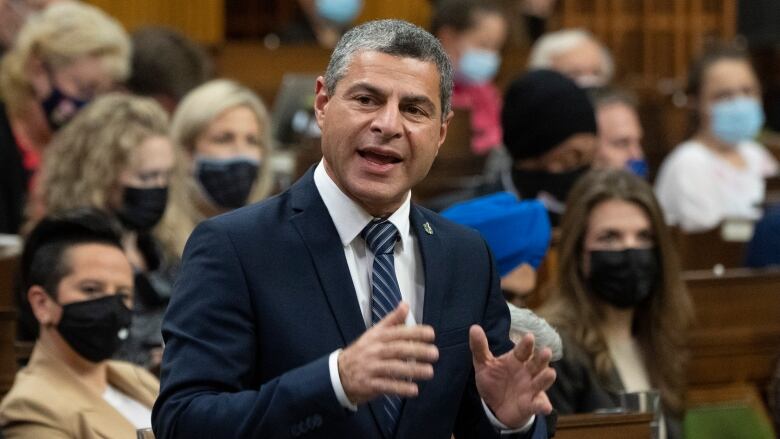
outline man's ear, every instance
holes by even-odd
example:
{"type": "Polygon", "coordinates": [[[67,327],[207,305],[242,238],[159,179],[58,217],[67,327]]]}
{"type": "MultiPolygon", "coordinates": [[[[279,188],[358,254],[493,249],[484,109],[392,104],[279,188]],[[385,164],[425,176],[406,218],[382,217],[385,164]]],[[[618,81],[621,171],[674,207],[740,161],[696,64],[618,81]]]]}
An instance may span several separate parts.
{"type": "Polygon", "coordinates": [[[54,314],[53,300],[41,286],[33,285],[28,289],[27,298],[33,313],[37,321],[44,326],[54,324],[60,317],[54,314]]]}
{"type": "Polygon", "coordinates": [[[441,123],[440,128],[440,138],[437,147],[437,155],[439,149],[444,142],[447,134],[449,125],[454,115],[454,111],[450,110],[447,115],[441,123]]]}
{"type": "Polygon", "coordinates": [[[327,88],[325,84],[325,80],[323,76],[319,76],[316,81],[314,105],[314,111],[316,119],[320,129],[322,129],[325,117],[325,111],[330,98],[327,92],[327,88]]]}

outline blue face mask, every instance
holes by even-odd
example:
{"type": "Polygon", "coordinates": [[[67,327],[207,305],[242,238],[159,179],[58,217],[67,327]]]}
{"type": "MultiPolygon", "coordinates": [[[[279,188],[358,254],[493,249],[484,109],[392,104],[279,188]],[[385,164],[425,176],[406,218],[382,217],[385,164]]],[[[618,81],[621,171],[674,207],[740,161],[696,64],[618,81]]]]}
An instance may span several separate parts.
{"type": "Polygon", "coordinates": [[[713,105],[710,110],[711,124],[712,131],[715,136],[726,143],[735,144],[741,141],[754,138],[762,127],[765,120],[763,109],[759,101],[755,98],[743,97],[739,97],[718,102],[713,105]]]}
{"type": "Polygon", "coordinates": [[[501,58],[496,52],[479,49],[468,49],[461,57],[458,68],[458,72],[461,78],[471,83],[484,83],[493,79],[497,72],[501,62],[501,58]]]}
{"type": "Polygon", "coordinates": [[[357,17],[361,10],[363,5],[363,0],[316,0],[315,3],[317,14],[324,19],[339,25],[345,25],[350,23],[357,17]]]}
{"type": "Polygon", "coordinates": [[[647,179],[649,175],[649,170],[648,163],[643,159],[631,159],[627,161],[626,166],[627,169],[636,175],[645,179],[647,179]]]}

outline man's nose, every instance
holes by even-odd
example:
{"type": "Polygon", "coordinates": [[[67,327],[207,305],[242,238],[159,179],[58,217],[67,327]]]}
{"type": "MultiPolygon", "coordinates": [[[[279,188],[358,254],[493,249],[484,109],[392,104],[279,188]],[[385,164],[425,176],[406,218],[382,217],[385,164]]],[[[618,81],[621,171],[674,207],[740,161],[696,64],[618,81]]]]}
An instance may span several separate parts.
{"type": "Polygon", "coordinates": [[[376,134],[378,134],[385,139],[390,139],[400,137],[403,131],[402,120],[402,116],[397,106],[393,105],[386,105],[377,111],[371,125],[371,131],[376,134]]]}

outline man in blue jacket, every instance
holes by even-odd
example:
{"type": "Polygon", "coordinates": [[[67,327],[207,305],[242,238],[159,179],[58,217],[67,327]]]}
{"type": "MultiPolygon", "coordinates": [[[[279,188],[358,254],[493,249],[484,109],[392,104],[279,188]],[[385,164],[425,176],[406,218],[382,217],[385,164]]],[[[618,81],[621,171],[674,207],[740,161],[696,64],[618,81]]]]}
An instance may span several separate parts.
{"type": "Polygon", "coordinates": [[[530,334],[514,347],[508,337],[509,315],[499,290],[499,277],[486,244],[476,232],[457,225],[411,203],[411,188],[425,177],[445,137],[451,115],[452,66],[437,40],[424,30],[403,21],[383,20],[363,24],[346,33],[335,49],[326,72],[316,83],[315,114],[322,131],[323,160],[290,189],[267,201],[204,222],[193,233],[185,250],[181,272],[162,328],[166,346],[162,369],[162,391],[152,414],[156,437],[282,438],[303,436],[322,438],[404,438],[495,437],[512,433],[518,437],[547,437],[541,414],[552,410],[544,391],[554,382],[549,349],[535,350],[530,334]]]}

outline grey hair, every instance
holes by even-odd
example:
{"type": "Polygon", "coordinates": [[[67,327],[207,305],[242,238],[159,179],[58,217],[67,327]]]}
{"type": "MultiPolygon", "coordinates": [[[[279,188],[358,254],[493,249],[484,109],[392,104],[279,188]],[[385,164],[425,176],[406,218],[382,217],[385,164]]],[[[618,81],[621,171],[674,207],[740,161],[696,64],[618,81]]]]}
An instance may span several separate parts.
{"type": "Polygon", "coordinates": [[[439,73],[440,82],[439,86],[442,120],[449,114],[453,83],[453,68],[450,60],[440,43],[433,35],[418,26],[402,20],[386,19],[367,22],[353,28],[344,34],[333,51],[325,73],[325,85],[328,95],[334,95],[337,83],[345,76],[354,55],[362,51],[374,51],[398,57],[408,57],[435,64],[439,73]]]}
{"type": "Polygon", "coordinates": [[[556,361],[562,358],[563,352],[562,342],[560,336],[554,328],[543,319],[528,309],[517,307],[508,302],[511,320],[509,337],[512,341],[516,343],[527,333],[534,334],[536,350],[546,347],[552,351],[552,361],[556,361]]]}
{"type": "Polygon", "coordinates": [[[591,41],[600,47],[602,55],[602,63],[606,82],[610,82],[614,74],[615,69],[613,60],[609,50],[591,33],[585,29],[566,29],[545,34],[533,45],[529,58],[528,67],[531,69],[548,69],[552,68],[552,59],[561,54],[569,51],[575,48],[584,42],[591,41]]]}

